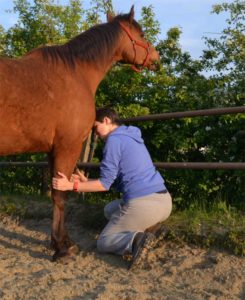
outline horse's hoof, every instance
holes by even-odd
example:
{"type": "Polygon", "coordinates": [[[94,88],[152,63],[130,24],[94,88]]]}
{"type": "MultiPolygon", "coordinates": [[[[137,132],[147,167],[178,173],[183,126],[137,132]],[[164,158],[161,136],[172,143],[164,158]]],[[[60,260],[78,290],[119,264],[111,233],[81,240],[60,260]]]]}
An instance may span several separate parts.
{"type": "Polygon", "coordinates": [[[48,247],[50,250],[58,251],[58,250],[57,246],[55,242],[51,240],[51,241],[48,247]]]}
{"type": "Polygon", "coordinates": [[[68,248],[68,251],[67,249],[68,254],[73,255],[78,255],[80,251],[80,249],[78,245],[74,244],[74,245],[68,248]]]}
{"type": "Polygon", "coordinates": [[[75,257],[80,251],[80,250],[79,246],[74,244],[74,245],[70,247],[64,252],[56,251],[53,256],[52,261],[54,262],[58,262],[63,264],[67,264],[72,261],[73,261],[75,257]]]}

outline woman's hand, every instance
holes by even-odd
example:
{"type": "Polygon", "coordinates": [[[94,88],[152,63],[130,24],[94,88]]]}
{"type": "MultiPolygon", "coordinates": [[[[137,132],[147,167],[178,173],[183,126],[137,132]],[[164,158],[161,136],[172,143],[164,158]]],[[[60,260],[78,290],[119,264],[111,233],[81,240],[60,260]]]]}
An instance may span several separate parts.
{"type": "Polygon", "coordinates": [[[71,178],[71,182],[77,181],[77,180],[81,182],[87,182],[88,180],[88,178],[82,173],[84,172],[81,172],[77,167],[76,170],[76,174],[72,174],[71,178]]]}
{"type": "Polygon", "coordinates": [[[57,178],[53,177],[52,181],[52,185],[54,189],[62,191],[73,190],[73,182],[69,181],[66,176],[66,175],[62,174],[64,173],[58,172],[58,175],[62,176],[60,177],[62,178],[57,178]]]}
{"type": "Polygon", "coordinates": [[[79,175],[75,174],[72,174],[71,177],[70,181],[72,182],[79,181],[80,181],[80,179],[79,175]]]}

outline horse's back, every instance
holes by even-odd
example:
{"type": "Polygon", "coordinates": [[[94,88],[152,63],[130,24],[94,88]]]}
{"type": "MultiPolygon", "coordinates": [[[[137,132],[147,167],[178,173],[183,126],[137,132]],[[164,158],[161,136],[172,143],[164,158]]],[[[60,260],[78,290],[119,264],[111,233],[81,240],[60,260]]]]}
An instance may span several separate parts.
{"type": "Polygon", "coordinates": [[[24,98],[26,94],[34,92],[30,90],[31,85],[34,87],[35,82],[37,79],[41,80],[41,74],[42,70],[40,69],[38,61],[29,57],[25,57],[18,59],[4,58],[0,58],[0,101],[8,102],[8,101],[12,102],[18,100],[22,97],[24,98]],[[16,97],[12,94],[17,94],[18,96],[16,97]]]}

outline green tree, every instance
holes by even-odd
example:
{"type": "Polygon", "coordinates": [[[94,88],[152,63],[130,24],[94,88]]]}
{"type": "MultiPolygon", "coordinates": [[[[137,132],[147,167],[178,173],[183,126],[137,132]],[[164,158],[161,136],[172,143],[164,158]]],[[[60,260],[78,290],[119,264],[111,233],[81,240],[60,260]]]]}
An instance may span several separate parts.
{"type": "Polygon", "coordinates": [[[42,45],[55,44],[60,44],[65,42],[82,31],[86,28],[86,22],[84,16],[85,12],[83,8],[80,0],[70,0],[69,5],[64,6],[56,4],[55,0],[34,0],[33,6],[28,0],[15,0],[13,11],[18,14],[18,22],[6,32],[4,44],[8,46],[5,49],[4,54],[8,56],[15,57],[21,56],[33,49],[42,45]]]}
{"type": "Polygon", "coordinates": [[[245,28],[245,5],[244,1],[236,0],[232,3],[225,3],[213,6],[213,13],[219,14],[224,12],[228,13],[227,26],[221,33],[220,38],[206,38],[207,50],[204,51],[203,58],[203,62],[206,68],[216,73],[212,76],[215,80],[216,88],[216,94],[219,98],[220,104],[225,105],[243,105],[245,97],[245,34],[244,36],[245,28]],[[221,102],[221,97],[224,100],[221,102]]]}
{"type": "MultiPolygon", "coordinates": [[[[208,50],[204,51],[203,59],[199,61],[191,59],[190,55],[182,51],[179,45],[180,30],[174,27],[168,32],[166,40],[161,41],[158,46],[163,64],[169,77],[169,85],[158,89],[158,94],[161,89],[167,91],[165,99],[163,91],[160,98],[166,101],[156,101],[155,107],[164,111],[169,104],[169,110],[186,110],[217,107],[244,105],[244,2],[236,1],[232,4],[223,4],[219,6],[214,6],[214,11],[221,12],[225,10],[231,14],[227,22],[228,28],[223,29],[223,33],[218,39],[207,39],[208,50]],[[209,77],[205,77],[201,74],[212,69],[213,75],[209,77]]],[[[239,161],[244,161],[245,156],[244,147],[245,128],[244,115],[232,116],[197,118],[169,121],[164,124],[159,123],[153,126],[149,133],[150,149],[156,156],[157,160],[176,161],[211,161],[215,162],[222,161],[226,162],[239,161]],[[165,149],[159,153],[159,149],[165,149]]],[[[225,197],[230,203],[240,206],[244,203],[245,193],[245,181],[244,172],[238,171],[198,171],[178,170],[165,172],[170,183],[175,199],[179,199],[180,205],[184,206],[190,204],[197,198],[206,197],[206,202],[213,202],[215,197],[225,197]]]]}
{"type": "Polygon", "coordinates": [[[0,56],[3,55],[6,48],[5,41],[5,34],[6,34],[4,29],[0,24],[0,56]]]}
{"type": "MultiPolygon", "coordinates": [[[[244,1],[236,0],[231,3],[224,3],[213,6],[213,13],[217,14],[224,13],[229,14],[226,21],[227,25],[223,30],[218,38],[206,38],[206,44],[207,48],[203,54],[203,64],[207,70],[214,72],[209,81],[214,88],[208,92],[212,95],[213,101],[217,106],[240,106],[245,104],[245,34],[245,5],[244,1]]],[[[239,115],[237,116],[224,116],[220,118],[218,123],[214,127],[212,123],[213,130],[209,134],[209,138],[211,142],[209,148],[209,155],[213,157],[218,157],[223,161],[244,161],[245,157],[245,149],[244,145],[245,135],[245,115],[239,115]],[[217,142],[217,135],[219,138],[217,142]]],[[[224,182],[224,190],[231,203],[244,203],[245,195],[245,174],[241,171],[233,171],[229,172],[223,172],[221,180],[224,182]]]]}

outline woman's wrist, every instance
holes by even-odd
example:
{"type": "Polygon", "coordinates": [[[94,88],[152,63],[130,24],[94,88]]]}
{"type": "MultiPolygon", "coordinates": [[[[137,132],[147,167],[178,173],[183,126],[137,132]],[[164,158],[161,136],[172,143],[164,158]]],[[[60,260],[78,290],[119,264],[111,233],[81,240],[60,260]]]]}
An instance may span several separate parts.
{"type": "Polygon", "coordinates": [[[72,183],[71,191],[72,190],[76,192],[80,191],[79,190],[79,186],[80,180],[76,180],[73,182],[72,183]]]}

